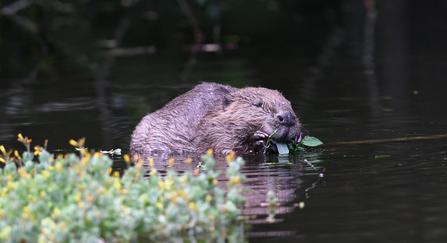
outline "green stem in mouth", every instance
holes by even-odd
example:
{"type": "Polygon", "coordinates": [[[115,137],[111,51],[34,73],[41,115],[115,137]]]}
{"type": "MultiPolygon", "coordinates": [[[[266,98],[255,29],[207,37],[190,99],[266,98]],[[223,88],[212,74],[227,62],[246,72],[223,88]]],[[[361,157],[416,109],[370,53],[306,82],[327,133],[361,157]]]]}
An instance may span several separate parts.
{"type": "Polygon", "coordinates": [[[266,154],[267,149],[270,147],[270,140],[273,135],[276,134],[276,133],[278,129],[275,129],[273,133],[272,134],[268,136],[266,146],[265,146],[263,154],[266,154]]]}
{"type": "Polygon", "coordinates": [[[276,134],[276,133],[278,129],[275,129],[273,133],[270,135],[269,135],[268,139],[269,141],[271,137],[275,134],[276,134]]]}

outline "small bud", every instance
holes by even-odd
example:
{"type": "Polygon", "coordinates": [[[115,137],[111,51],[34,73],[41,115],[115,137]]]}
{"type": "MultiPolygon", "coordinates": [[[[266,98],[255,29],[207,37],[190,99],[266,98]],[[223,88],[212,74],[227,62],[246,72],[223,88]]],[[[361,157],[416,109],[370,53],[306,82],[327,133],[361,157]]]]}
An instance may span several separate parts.
{"type": "Polygon", "coordinates": [[[8,181],[7,184],[8,188],[11,190],[15,189],[14,188],[14,183],[12,181],[8,181]]]}
{"type": "Polygon", "coordinates": [[[114,187],[119,190],[120,188],[121,190],[121,185],[119,181],[115,181],[114,183],[114,187]]]}
{"type": "Polygon", "coordinates": [[[228,155],[226,156],[226,160],[228,163],[234,160],[236,156],[234,151],[230,151],[228,155]]]}
{"type": "Polygon", "coordinates": [[[206,202],[210,202],[212,198],[210,195],[207,195],[205,199],[206,202]]]}
{"type": "Polygon", "coordinates": [[[213,149],[209,149],[206,153],[208,156],[212,156],[213,152],[213,149]]]}
{"type": "Polygon", "coordinates": [[[175,163],[174,158],[170,157],[172,158],[169,158],[168,162],[168,166],[171,167],[175,166],[174,165],[174,161],[175,163]]]}
{"type": "Polygon", "coordinates": [[[74,140],[72,138],[69,142],[69,144],[76,147],[78,144],[79,143],[74,140]]]}
{"type": "Polygon", "coordinates": [[[60,172],[64,171],[63,170],[63,167],[60,162],[57,162],[56,165],[57,170],[60,172]]]}
{"type": "Polygon", "coordinates": [[[45,170],[43,170],[41,171],[42,175],[44,175],[45,178],[48,178],[49,176],[49,172],[45,170]]]}
{"type": "Polygon", "coordinates": [[[0,145],[0,151],[5,155],[6,155],[6,151],[3,145],[0,145]]]}
{"type": "Polygon", "coordinates": [[[57,208],[54,209],[54,213],[56,216],[60,216],[60,210],[57,208]]]}
{"type": "Polygon", "coordinates": [[[87,195],[85,196],[87,200],[91,203],[94,201],[94,197],[90,195],[87,195]]]}
{"type": "Polygon", "coordinates": [[[191,202],[190,204],[189,202],[189,208],[194,211],[196,211],[196,207],[195,203],[191,202]]]}
{"type": "Polygon", "coordinates": [[[124,161],[128,164],[130,164],[131,160],[130,161],[130,156],[128,154],[124,154],[126,155],[123,155],[124,161]]]}
{"type": "Polygon", "coordinates": [[[234,176],[230,181],[231,184],[236,184],[240,181],[239,180],[238,176],[234,176]]]}
{"type": "Polygon", "coordinates": [[[140,157],[139,156],[137,161],[136,159],[137,163],[136,161],[136,167],[138,168],[142,168],[144,164],[143,161],[144,160],[140,157]]]}

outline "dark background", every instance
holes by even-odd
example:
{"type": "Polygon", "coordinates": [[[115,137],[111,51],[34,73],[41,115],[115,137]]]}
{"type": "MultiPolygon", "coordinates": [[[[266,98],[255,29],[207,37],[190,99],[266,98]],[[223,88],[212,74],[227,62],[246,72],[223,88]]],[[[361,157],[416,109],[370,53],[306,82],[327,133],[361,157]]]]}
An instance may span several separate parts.
{"type": "MultiPolygon", "coordinates": [[[[18,132],[30,132],[29,136],[56,141],[57,147],[65,147],[68,139],[86,136],[98,147],[105,148],[127,145],[131,131],[140,118],[201,81],[225,83],[240,87],[254,85],[281,90],[294,104],[295,109],[310,118],[314,115],[320,103],[327,108],[338,103],[322,101],[329,97],[356,97],[367,103],[360,110],[376,117],[383,117],[385,111],[392,110],[395,115],[406,115],[414,107],[410,104],[413,100],[430,102],[422,104],[430,107],[424,116],[437,115],[445,111],[446,44],[447,24],[445,12],[447,1],[301,0],[284,0],[280,1],[256,0],[226,1],[204,0],[152,1],[148,0],[94,1],[81,0],[75,1],[50,0],[46,1],[6,0],[1,2],[0,27],[0,65],[2,128],[0,143],[12,144],[18,132]],[[204,51],[206,43],[220,45],[220,51],[204,51]],[[368,11],[376,15],[368,18],[368,11]],[[373,33],[367,36],[367,27],[373,33]]],[[[304,123],[312,123],[312,119],[306,119],[304,123]]]]}
{"type": "Polygon", "coordinates": [[[445,242],[447,215],[446,173],[447,147],[445,136],[447,129],[447,44],[447,1],[391,0],[161,0],[82,0],[62,1],[1,0],[0,5],[0,143],[8,149],[25,150],[16,140],[18,132],[33,139],[33,146],[49,140],[48,148],[51,152],[60,153],[74,150],[67,141],[84,137],[88,148],[98,150],[121,148],[127,153],[131,133],[141,118],[203,81],[229,84],[237,87],[260,86],[280,90],[291,102],[305,129],[326,144],[307,157],[318,169],[327,171],[322,178],[299,157],[263,158],[266,162],[290,162],[291,166],[261,164],[249,161],[243,172],[249,177],[245,185],[252,190],[246,211],[265,216],[266,209],[259,206],[268,190],[274,190],[280,203],[279,222],[275,224],[253,223],[251,242],[445,242]],[[292,205],[305,201],[305,209],[297,209],[292,205]],[[381,142],[359,143],[366,140],[377,140],[381,142]],[[405,141],[392,142],[396,137],[405,141]],[[336,142],[351,142],[342,145],[336,142]]]}

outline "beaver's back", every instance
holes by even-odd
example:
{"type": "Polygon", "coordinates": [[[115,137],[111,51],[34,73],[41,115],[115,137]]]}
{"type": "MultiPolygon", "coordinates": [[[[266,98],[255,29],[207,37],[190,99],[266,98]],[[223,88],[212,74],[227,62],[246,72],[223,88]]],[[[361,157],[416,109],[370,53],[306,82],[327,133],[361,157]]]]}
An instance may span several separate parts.
{"type": "Polygon", "coordinates": [[[217,106],[221,105],[224,95],[235,91],[239,89],[227,85],[223,85],[212,83],[202,83],[186,93],[179,96],[167,104],[162,108],[152,113],[145,116],[136,127],[131,138],[130,148],[132,154],[137,153],[142,155],[146,155],[155,152],[169,153],[187,151],[195,151],[194,145],[191,142],[194,137],[201,118],[210,110],[214,110],[217,106]]]}

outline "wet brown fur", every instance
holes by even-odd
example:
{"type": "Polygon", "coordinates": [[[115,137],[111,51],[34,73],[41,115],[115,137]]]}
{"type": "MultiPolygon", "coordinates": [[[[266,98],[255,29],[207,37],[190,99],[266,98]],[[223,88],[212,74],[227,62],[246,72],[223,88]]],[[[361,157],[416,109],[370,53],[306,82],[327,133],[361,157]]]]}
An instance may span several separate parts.
{"type": "Polygon", "coordinates": [[[203,153],[210,148],[219,153],[227,153],[232,150],[240,154],[258,152],[263,149],[266,143],[266,137],[259,138],[258,134],[271,134],[277,130],[272,139],[281,142],[295,140],[300,133],[300,123],[292,109],[290,102],[283,97],[278,91],[264,88],[255,88],[251,87],[240,89],[229,86],[211,83],[203,83],[175,99],[159,110],[144,117],[133,132],[131,142],[131,153],[146,154],[156,152],[166,153],[183,152],[196,152],[203,153]],[[287,125],[281,124],[282,117],[289,117],[287,125]]]}

